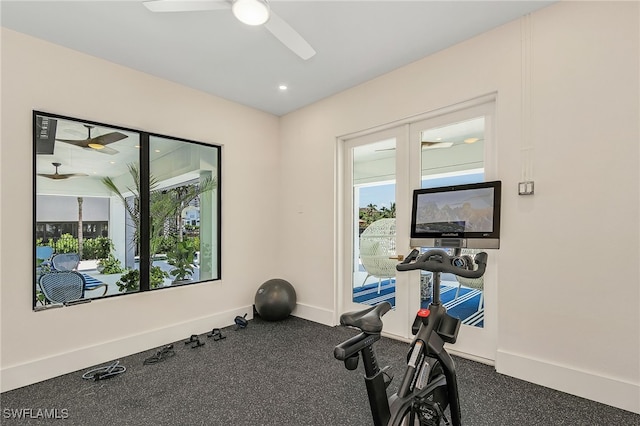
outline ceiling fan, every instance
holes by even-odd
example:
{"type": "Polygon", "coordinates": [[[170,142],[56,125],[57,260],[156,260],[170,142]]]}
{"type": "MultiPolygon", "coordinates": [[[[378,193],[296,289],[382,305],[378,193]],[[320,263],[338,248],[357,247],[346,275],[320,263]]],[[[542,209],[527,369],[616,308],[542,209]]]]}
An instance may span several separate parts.
{"type": "Polygon", "coordinates": [[[452,142],[438,141],[421,141],[421,149],[430,149],[447,148],[451,147],[453,144],[452,142]]]}
{"type": "MultiPolygon", "coordinates": [[[[452,142],[438,141],[421,141],[421,149],[427,149],[446,148],[450,147],[454,144],[452,142]]],[[[394,147],[389,147],[391,148],[387,148],[377,149],[376,152],[387,151],[391,151],[397,149],[394,147]]]]}
{"type": "Polygon", "coordinates": [[[38,173],[38,176],[40,176],[55,180],[60,180],[67,179],[71,177],[88,176],[87,174],[81,173],[76,173],[62,174],[58,173],[58,169],[62,164],[58,162],[53,162],[52,164],[55,168],[55,173],[52,174],[38,173]]]}
{"type": "Polygon", "coordinates": [[[187,12],[231,9],[235,17],[240,21],[249,25],[262,25],[287,47],[305,61],[312,57],[317,53],[309,43],[285,21],[272,11],[267,0],[150,0],[142,3],[152,12],[187,12]]]}
{"type": "Polygon", "coordinates": [[[88,131],[88,138],[79,140],[73,139],[55,139],[58,141],[71,144],[82,148],[95,150],[98,152],[111,155],[117,154],[119,151],[106,146],[107,145],[128,137],[128,136],[118,132],[112,132],[91,138],[91,129],[95,126],[88,125],[84,125],[88,131]]]}

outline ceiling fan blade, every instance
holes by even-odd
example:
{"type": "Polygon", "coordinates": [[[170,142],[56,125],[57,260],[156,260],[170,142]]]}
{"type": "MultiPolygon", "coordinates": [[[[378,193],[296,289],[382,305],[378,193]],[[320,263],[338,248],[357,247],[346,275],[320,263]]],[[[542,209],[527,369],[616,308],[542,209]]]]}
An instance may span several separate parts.
{"type": "Polygon", "coordinates": [[[72,144],[80,146],[82,146],[82,144],[90,140],[88,139],[60,139],[56,138],[56,141],[58,141],[72,144]]]}
{"type": "Polygon", "coordinates": [[[64,179],[64,177],[58,177],[62,175],[54,174],[49,174],[39,173],[36,175],[43,177],[51,179],[64,179]]]}
{"type": "Polygon", "coordinates": [[[61,174],[58,172],[58,168],[63,165],[62,164],[58,162],[54,162],[50,163],[55,167],[55,172],[52,174],[39,173],[36,175],[43,177],[44,177],[55,180],[60,180],[67,179],[71,177],[88,176],[87,174],[81,173],[75,173],[61,174]]]}
{"type": "Polygon", "coordinates": [[[104,135],[98,136],[94,138],[91,140],[100,144],[105,145],[121,140],[127,138],[127,135],[125,135],[119,132],[112,132],[104,135]]]}
{"type": "Polygon", "coordinates": [[[269,20],[264,25],[271,33],[287,47],[304,60],[308,60],[316,54],[316,52],[308,42],[286,22],[272,11],[269,20]]]}
{"type": "Polygon", "coordinates": [[[112,132],[104,135],[98,136],[94,138],[85,139],[81,140],[69,139],[56,139],[57,141],[72,144],[72,145],[87,149],[92,149],[103,153],[112,155],[118,153],[116,149],[105,147],[109,144],[129,137],[119,132],[112,132]],[[89,145],[91,144],[102,145],[102,148],[98,149],[89,145]]]}
{"type": "Polygon", "coordinates": [[[99,149],[91,147],[84,147],[84,149],[88,150],[105,154],[113,155],[119,153],[119,151],[115,149],[105,146],[103,146],[103,147],[99,149]]]}
{"type": "Polygon", "coordinates": [[[448,148],[454,145],[453,144],[452,142],[439,141],[435,142],[427,141],[422,141],[421,143],[421,147],[423,150],[426,149],[431,149],[448,148]]]}
{"type": "Polygon", "coordinates": [[[73,177],[84,177],[89,176],[89,175],[82,173],[59,174],[40,174],[39,172],[38,176],[44,177],[55,180],[62,180],[67,179],[73,177]]]}
{"type": "Polygon", "coordinates": [[[225,0],[152,0],[143,2],[143,5],[153,12],[179,12],[202,11],[230,9],[230,3],[225,0]]]}

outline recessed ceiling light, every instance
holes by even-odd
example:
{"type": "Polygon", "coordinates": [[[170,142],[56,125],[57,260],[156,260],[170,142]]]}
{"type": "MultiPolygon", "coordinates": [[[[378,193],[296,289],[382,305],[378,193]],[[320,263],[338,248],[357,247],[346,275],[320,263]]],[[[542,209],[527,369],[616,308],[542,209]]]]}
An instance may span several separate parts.
{"type": "Polygon", "coordinates": [[[288,87],[286,85],[282,84],[278,86],[279,90],[284,91],[288,89],[288,87]]]}
{"type": "Polygon", "coordinates": [[[161,151],[158,149],[155,150],[156,153],[160,153],[161,151]]]}
{"type": "Polygon", "coordinates": [[[468,144],[472,144],[478,141],[479,139],[480,138],[471,137],[473,138],[468,138],[464,140],[464,143],[468,144]]]}
{"type": "Polygon", "coordinates": [[[116,164],[116,162],[114,161],[110,161],[110,164],[116,164]]]}

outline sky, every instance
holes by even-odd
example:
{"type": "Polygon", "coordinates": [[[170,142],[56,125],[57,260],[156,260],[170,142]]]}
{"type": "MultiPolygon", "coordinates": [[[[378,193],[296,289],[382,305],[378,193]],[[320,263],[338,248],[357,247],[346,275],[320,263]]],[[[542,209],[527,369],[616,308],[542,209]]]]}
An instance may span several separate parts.
{"type": "MultiPolygon", "coordinates": [[[[371,204],[376,205],[378,209],[385,207],[389,208],[391,203],[395,201],[395,183],[389,183],[381,185],[360,187],[359,195],[359,207],[365,207],[371,204]]],[[[449,176],[430,179],[424,179],[422,182],[422,188],[428,188],[480,182],[484,182],[484,177],[483,173],[468,174],[453,176],[449,176]]]]}

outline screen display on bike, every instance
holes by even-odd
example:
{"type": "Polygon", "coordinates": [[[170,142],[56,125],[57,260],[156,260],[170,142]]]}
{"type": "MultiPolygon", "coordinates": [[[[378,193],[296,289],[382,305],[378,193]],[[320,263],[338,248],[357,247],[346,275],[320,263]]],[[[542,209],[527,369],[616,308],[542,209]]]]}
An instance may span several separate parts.
{"type": "Polygon", "coordinates": [[[457,247],[480,248],[499,248],[500,222],[501,181],[487,182],[434,188],[418,189],[414,191],[413,196],[411,231],[411,245],[423,247],[457,247]]]}

